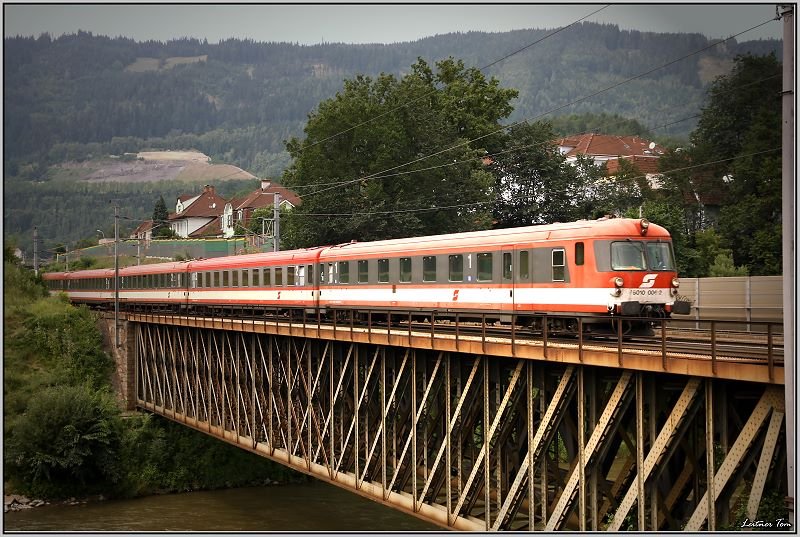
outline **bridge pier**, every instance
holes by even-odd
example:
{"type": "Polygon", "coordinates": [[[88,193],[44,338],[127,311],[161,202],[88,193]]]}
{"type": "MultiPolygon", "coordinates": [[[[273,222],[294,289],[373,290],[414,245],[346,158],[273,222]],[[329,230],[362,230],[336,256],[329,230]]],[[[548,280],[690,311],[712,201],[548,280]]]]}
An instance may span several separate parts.
{"type": "Polygon", "coordinates": [[[135,366],[134,357],[135,345],[134,332],[130,330],[128,321],[123,319],[119,320],[119,347],[115,347],[115,325],[113,313],[102,313],[99,317],[97,323],[104,340],[104,348],[110,349],[115,364],[115,368],[111,379],[121,408],[127,411],[132,411],[136,409],[135,379],[135,366]]]}
{"type": "Polygon", "coordinates": [[[135,405],[447,528],[469,530],[719,530],[727,517],[733,522],[738,512],[756,513],[765,490],[785,491],[785,454],[779,439],[785,432],[782,387],[758,383],[524,358],[285,335],[223,321],[216,329],[178,320],[150,323],[141,317],[125,327],[135,364],[135,405]]]}

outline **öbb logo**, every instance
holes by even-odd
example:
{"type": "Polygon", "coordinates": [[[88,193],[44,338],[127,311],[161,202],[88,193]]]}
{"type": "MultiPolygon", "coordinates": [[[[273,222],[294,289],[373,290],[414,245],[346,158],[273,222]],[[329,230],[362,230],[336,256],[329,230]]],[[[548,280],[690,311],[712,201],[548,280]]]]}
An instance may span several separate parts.
{"type": "Polygon", "coordinates": [[[651,288],[654,286],[657,276],[657,274],[646,274],[643,278],[642,284],[638,287],[641,288],[651,288]]]}

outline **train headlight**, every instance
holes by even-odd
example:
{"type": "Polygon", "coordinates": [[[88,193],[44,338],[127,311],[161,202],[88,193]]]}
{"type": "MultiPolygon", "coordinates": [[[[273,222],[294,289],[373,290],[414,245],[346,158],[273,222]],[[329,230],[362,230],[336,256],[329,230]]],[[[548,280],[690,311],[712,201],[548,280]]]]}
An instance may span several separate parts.
{"type": "Polygon", "coordinates": [[[677,278],[673,278],[671,282],[672,287],[677,289],[680,285],[679,279],[677,278]]]}
{"type": "Polygon", "coordinates": [[[624,281],[622,277],[617,277],[615,278],[614,279],[614,283],[615,287],[619,288],[623,287],[624,283],[624,281]]]}
{"type": "Polygon", "coordinates": [[[647,231],[649,227],[649,222],[647,219],[643,218],[640,221],[640,231],[641,235],[646,235],[647,231]]]}
{"type": "Polygon", "coordinates": [[[618,297],[622,294],[622,290],[621,288],[617,288],[613,290],[610,292],[611,296],[618,297]]]}

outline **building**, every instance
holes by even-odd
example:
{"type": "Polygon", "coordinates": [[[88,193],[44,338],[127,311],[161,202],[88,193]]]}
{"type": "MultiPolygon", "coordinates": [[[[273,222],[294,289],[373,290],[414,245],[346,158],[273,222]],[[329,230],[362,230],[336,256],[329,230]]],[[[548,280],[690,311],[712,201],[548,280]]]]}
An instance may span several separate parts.
{"type": "Polygon", "coordinates": [[[168,219],[170,227],[180,238],[196,238],[210,236],[219,236],[221,232],[221,216],[227,203],[225,199],[216,194],[214,185],[206,185],[201,193],[195,196],[181,196],[177,198],[175,213],[170,213],[168,219]]]}
{"type": "Polygon", "coordinates": [[[222,231],[224,237],[229,238],[237,234],[237,230],[245,228],[250,224],[254,210],[273,207],[275,194],[280,194],[280,207],[284,209],[292,209],[301,203],[299,196],[292,191],[280,185],[267,180],[262,180],[259,188],[243,198],[233,199],[226,203],[224,209],[222,217],[222,231]]]}
{"type": "Polygon", "coordinates": [[[152,233],[154,224],[152,220],[147,220],[143,222],[131,233],[130,238],[148,241],[152,240],[152,233]]]}
{"type": "Polygon", "coordinates": [[[588,133],[565,137],[556,141],[560,152],[568,162],[574,163],[581,156],[590,157],[596,165],[605,165],[608,176],[613,176],[619,169],[621,160],[627,160],[634,164],[646,177],[651,187],[655,189],[660,188],[661,183],[658,165],[658,159],[665,153],[664,149],[653,142],[634,136],[625,136],[588,133]]]}

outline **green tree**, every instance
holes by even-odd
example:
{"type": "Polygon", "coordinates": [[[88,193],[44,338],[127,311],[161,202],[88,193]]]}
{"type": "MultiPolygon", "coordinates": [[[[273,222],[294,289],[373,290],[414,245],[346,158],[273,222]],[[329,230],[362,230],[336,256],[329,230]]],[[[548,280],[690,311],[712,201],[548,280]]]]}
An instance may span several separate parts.
{"type": "Polygon", "coordinates": [[[375,79],[363,75],[347,81],[335,98],[323,101],[309,118],[303,140],[293,138],[286,144],[293,162],[284,175],[284,184],[300,193],[304,202],[282,221],[283,247],[294,247],[461,231],[485,228],[490,224],[490,201],[493,179],[480,157],[503,146],[504,138],[499,132],[499,120],[511,113],[510,101],[517,91],[501,88],[495,79],[487,80],[481,72],[451,58],[437,63],[435,71],[421,58],[411,68],[411,72],[398,81],[393,75],[382,75],[375,79]]]}
{"type": "Polygon", "coordinates": [[[521,123],[509,129],[507,145],[490,167],[496,176],[496,196],[494,215],[497,227],[512,227],[574,220],[585,216],[587,209],[586,175],[579,173],[578,169],[567,163],[553,143],[554,135],[549,123],[521,123]]]}
{"type": "Polygon", "coordinates": [[[748,276],[748,272],[746,266],[735,266],[733,260],[732,253],[729,251],[719,253],[715,256],[713,264],[710,265],[709,270],[709,276],[714,277],[748,276]]]}
{"type": "MultiPolygon", "coordinates": [[[[251,233],[259,235],[266,231],[268,225],[267,220],[272,220],[274,216],[274,211],[272,207],[264,207],[255,209],[250,216],[247,227],[247,230],[251,233]]],[[[281,215],[283,217],[283,211],[281,215]]]]}
{"type": "Polygon", "coordinates": [[[160,196],[154,207],[152,219],[154,228],[152,234],[153,238],[168,238],[173,236],[175,234],[168,224],[168,217],[169,215],[163,196],[160,196]]]}
{"type": "Polygon", "coordinates": [[[692,159],[697,164],[715,162],[701,170],[706,175],[697,178],[708,184],[706,188],[721,193],[723,201],[719,216],[719,232],[732,252],[735,265],[745,265],[752,275],[780,274],[781,270],[781,96],[781,65],[774,56],[748,56],[737,57],[731,74],[716,79],[709,91],[709,100],[691,137],[694,144],[692,159]]]}
{"type": "Polygon", "coordinates": [[[32,399],[25,413],[16,420],[10,439],[6,440],[5,462],[13,480],[22,488],[32,494],[45,497],[60,497],[106,491],[121,478],[117,456],[121,431],[119,412],[114,399],[109,393],[81,385],[77,386],[60,386],[48,388],[32,399]]]}

